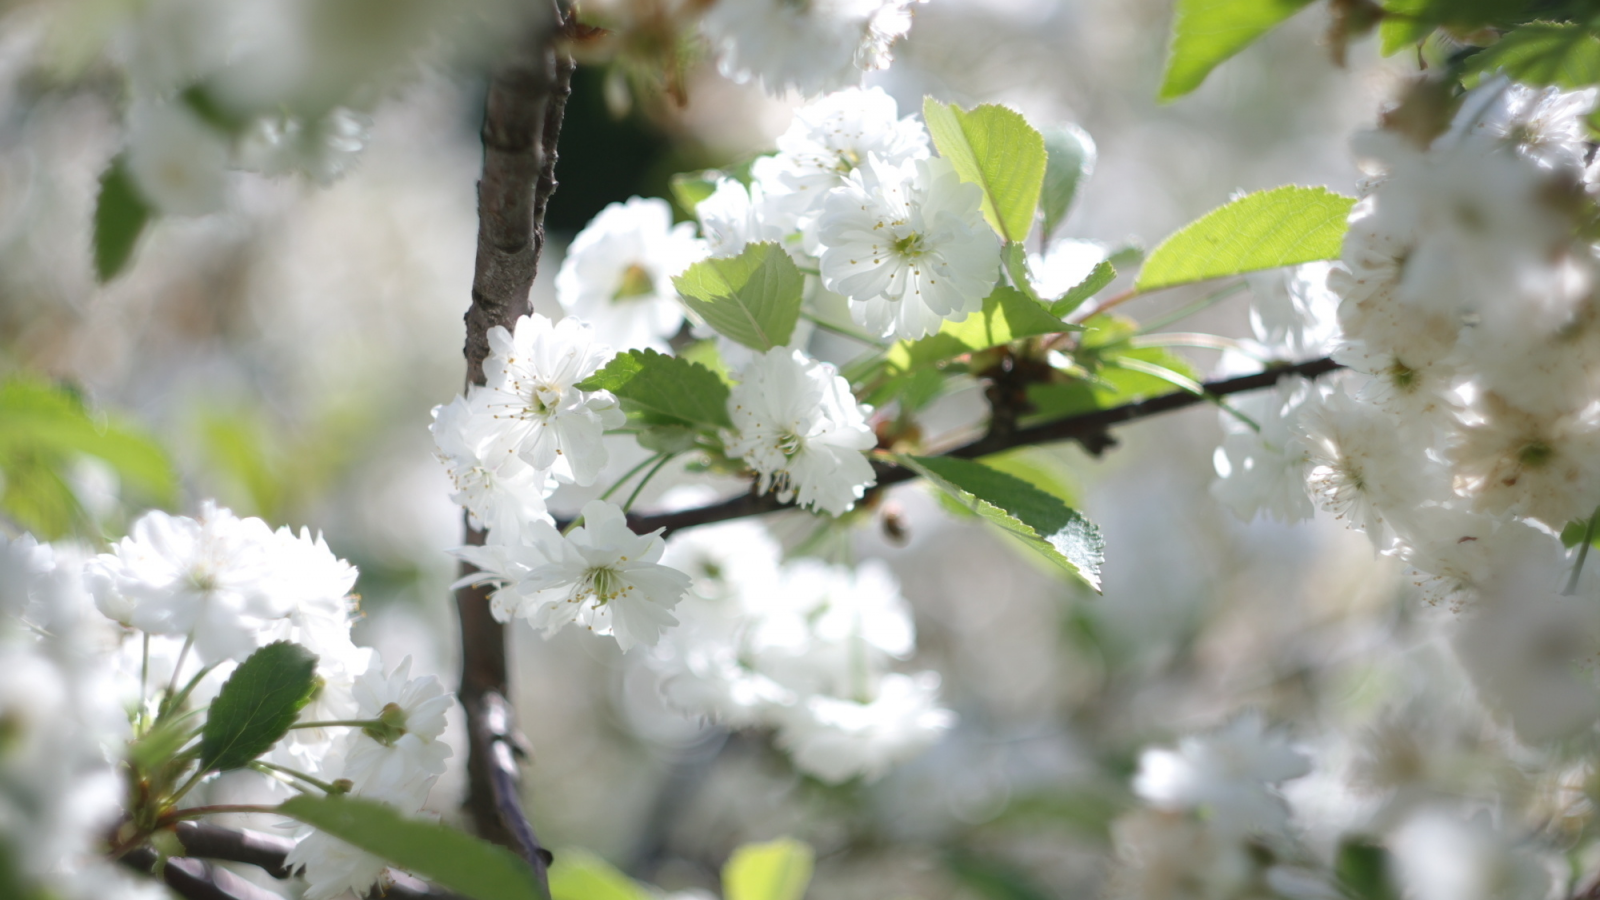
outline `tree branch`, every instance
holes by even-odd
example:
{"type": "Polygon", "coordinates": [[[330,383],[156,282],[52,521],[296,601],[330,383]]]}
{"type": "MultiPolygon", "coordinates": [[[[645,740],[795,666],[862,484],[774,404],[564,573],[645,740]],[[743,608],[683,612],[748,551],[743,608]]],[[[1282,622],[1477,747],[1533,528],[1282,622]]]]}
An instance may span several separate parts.
{"type": "MultiPolygon", "coordinates": [[[[484,385],[483,363],[489,352],[487,334],[494,326],[512,328],[519,317],[530,313],[529,291],[537,273],[544,240],[543,215],[555,186],[556,151],[574,64],[564,45],[571,22],[556,4],[552,16],[490,80],[482,132],[485,166],[478,186],[479,230],[471,306],[465,316],[466,381],[470,385],[484,385]]],[[[460,588],[456,600],[461,631],[462,671],[459,696],[468,720],[468,792],[464,807],[480,836],[516,850],[534,868],[542,890],[548,895],[546,868],[551,855],[540,845],[521,807],[516,760],[519,742],[510,715],[504,628],[491,616],[486,586],[460,588]]],[[[467,544],[481,545],[486,536],[468,523],[467,544]]],[[[477,571],[463,563],[462,575],[477,571]]]]}
{"type": "MultiPolygon", "coordinates": [[[[975,458],[1017,447],[1078,439],[1091,447],[1105,447],[1109,441],[1106,433],[1109,428],[1202,403],[1208,399],[1182,391],[1025,428],[993,431],[982,438],[949,451],[946,455],[961,458],[975,458]]],[[[774,495],[751,493],[709,505],[674,512],[629,516],[628,525],[641,535],[662,528],[667,535],[680,529],[793,508],[793,504],[778,501],[774,495]]],[[[1204,387],[1210,396],[1217,397],[1274,386],[1281,378],[1293,375],[1314,378],[1343,367],[1326,357],[1289,366],[1275,367],[1256,374],[1206,383],[1204,387]]],[[[901,466],[874,461],[878,489],[913,479],[917,474],[901,466]]]]}

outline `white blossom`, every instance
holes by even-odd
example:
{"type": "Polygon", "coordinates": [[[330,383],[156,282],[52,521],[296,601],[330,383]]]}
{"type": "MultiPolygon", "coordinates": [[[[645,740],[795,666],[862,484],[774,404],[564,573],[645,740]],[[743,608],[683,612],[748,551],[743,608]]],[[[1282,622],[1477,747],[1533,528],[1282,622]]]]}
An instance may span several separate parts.
{"type": "Polygon", "coordinates": [[[772,94],[794,89],[807,96],[858,84],[863,72],[884,68],[891,62],[890,45],[909,31],[912,19],[908,7],[913,0],[815,0],[797,4],[786,0],[721,0],[709,8],[701,25],[718,52],[720,71],[738,82],[757,80],[772,94]]]}
{"type": "Polygon", "coordinates": [[[595,342],[592,327],[571,317],[556,323],[539,314],[519,318],[513,333],[498,325],[488,331],[490,354],[483,364],[487,385],[472,392],[468,399],[474,413],[492,417],[497,424],[479,451],[488,468],[513,453],[533,468],[551,472],[557,479],[584,484],[592,483],[606,463],[607,453],[602,439],[605,429],[619,427],[625,420],[615,398],[607,391],[585,391],[576,386],[611,359],[610,349],[595,342]]]}
{"type": "Polygon", "coordinates": [[[915,340],[939,329],[945,319],[959,321],[979,309],[998,279],[1000,243],[981,215],[982,190],[961,180],[949,162],[939,158],[914,160],[895,166],[869,156],[848,178],[845,185],[826,197],[817,236],[824,248],[819,259],[824,286],[849,298],[853,317],[872,333],[915,340]]]}
{"type": "Polygon", "coordinates": [[[485,579],[500,582],[491,609],[502,622],[518,616],[548,635],[573,622],[604,635],[613,635],[624,651],[637,644],[654,645],[665,628],[678,624],[670,611],[690,588],[689,576],[659,563],[665,544],[657,534],[639,535],[629,530],[622,509],[603,501],[591,501],[582,508],[583,523],[564,536],[545,522],[536,522],[524,531],[522,544],[482,548],[463,548],[457,552],[486,571],[485,579]]]}
{"type": "Polygon", "coordinates": [[[938,677],[933,672],[917,675],[885,674],[869,700],[811,694],[802,704],[782,711],[778,743],[790,752],[797,767],[828,783],[840,783],[855,777],[874,781],[893,765],[927,749],[955,724],[954,713],[937,706],[938,677]]]}
{"type": "Polygon", "coordinates": [[[726,441],[728,455],[742,459],[760,475],[758,489],[837,516],[850,509],[876,479],[864,452],[876,446],[876,438],[865,420],[865,412],[851,394],[848,383],[829,365],[808,359],[802,351],[779,347],[754,358],[740,373],[740,382],[730,391],[729,412],[735,428],[726,441]]]}
{"type": "Polygon", "coordinates": [[[1226,835],[1282,832],[1288,825],[1288,809],[1275,787],[1285,781],[1305,775],[1310,771],[1309,759],[1281,736],[1268,733],[1261,716],[1251,713],[1240,716],[1215,733],[1183,738],[1177,750],[1147,749],[1142,753],[1133,788],[1142,798],[1160,810],[1204,812],[1209,826],[1226,835]]]}
{"type": "Polygon", "coordinates": [[[1282,378],[1273,389],[1236,398],[1232,404],[1261,427],[1257,432],[1227,413],[1220,416],[1226,435],[1213,457],[1218,479],[1212,486],[1212,494],[1242,519],[1249,520],[1262,513],[1278,521],[1293,522],[1310,518],[1314,511],[1304,483],[1311,458],[1295,431],[1300,410],[1315,393],[1315,387],[1304,378],[1282,378]]]}
{"type": "Polygon", "coordinates": [[[667,341],[683,326],[684,314],[671,280],[707,254],[704,244],[694,236],[694,226],[686,222],[673,226],[671,208],[665,200],[634,197],[623,203],[612,203],[604,209],[572,240],[555,281],[557,299],[567,314],[577,316],[592,325],[600,341],[622,349],[647,348],[667,351],[667,341]]]}
{"type": "Polygon", "coordinates": [[[1444,141],[1505,141],[1515,146],[1518,152],[1545,167],[1577,171],[1583,168],[1588,152],[1589,133],[1585,118],[1593,108],[1600,91],[1592,87],[1568,92],[1554,86],[1538,88],[1512,82],[1504,76],[1488,79],[1473,91],[1465,101],[1444,141]]]}
{"type": "Polygon", "coordinates": [[[455,488],[452,499],[469,511],[473,526],[501,534],[514,534],[524,521],[549,520],[546,499],[555,486],[547,471],[535,468],[516,455],[501,454],[492,468],[485,460],[484,448],[489,444],[499,420],[475,411],[465,398],[459,396],[448,404],[434,407],[431,426],[439,458],[444,464],[455,488]]]}
{"type": "Polygon", "coordinates": [[[268,621],[284,617],[293,609],[294,597],[280,588],[273,531],[259,518],[241,518],[209,501],[203,504],[197,519],[150,511],[134,523],[128,536],[90,563],[87,576],[101,611],[114,620],[152,634],[192,636],[195,652],[204,663],[243,659],[258,647],[256,635],[268,621]]]}

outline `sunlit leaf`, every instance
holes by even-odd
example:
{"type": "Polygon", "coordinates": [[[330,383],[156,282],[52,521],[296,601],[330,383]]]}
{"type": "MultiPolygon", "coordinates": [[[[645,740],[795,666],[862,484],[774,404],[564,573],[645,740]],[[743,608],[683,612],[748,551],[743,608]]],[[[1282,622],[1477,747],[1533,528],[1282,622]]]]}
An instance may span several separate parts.
{"type": "Polygon", "coordinates": [[[1173,21],[1172,41],[1159,98],[1164,101],[1172,100],[1196,89],[1213,69],[1307,5],[1312,0],[1178,0],[1173,21]]]}
{"type": "Polygon", "coordinates": [[[788,343],[798,318],[803,298],[804,276],[786,252],[776,243],[753,243],[737,257],[708,259],[698,262],[673,281],[687,306],[719,333],[745,346],[764,351],[788,343]]]}
{"type": "Polygon", "coordinates": [[[663,419],[716,427],[733,427],[727,411],[729,388],[714,372],[700,364],[647,349],[623,352],[579,385],[583,390],[608,390],[630,405],[650,415],[656,422],[663,419]]]}
{"type": "Polygon", "coordinates": [[[1030,233],[1043,186],[1048,159],[1043,136],[1019,113],[1004,106],[985,104],[966,112],[954,104],[943,104],[929,97],[924,100],[924,118],[941,156],[950,161],[962,179],[984,189],[984,216],[1004,241],[1023,241],[1030,233]]]}
{"type": "Polygon", "coordinates": [[[949,457],[925,457],[899,456],[899,460],[940,488],[948,492],[981,517],[1015,535],[1056,564],[1081,578],[1098,592],[1100,588],[1100,573],[1104,560],[1104,541],[1097,527],[1058,498],[1016,477],[973,461],[949,457]]]}
{"type": "Polygon", "coordinates": [[[808,845],[792,839],[780,839],[770,842],[744,845],[735,850],[721,872],[725,900],[800,900],[809,884],[813,870],[814,854],[808,845]]]}
{"type": "Polygon", "coordinates": [[[887,360],[892,370],[903,371],[1033,336],[1079,330],[1080,326],[1066,324],[1040,304],[1011,287],[1001,286],[996,288],[985,301],[981,312],[970,314],[963,322],[946,322],[939,333],[916,341],[901,341],[888,351],[887,360]]]}
{"type": "Polygon", "coordinates": [[[632,880],[597,856],[579,850],[561,850],[549,871],[549,883],[552,900],[650,900],[652,895],[632,880]]]}
{"type": "Polygon", "coordinates": [[[1041,131],[1047,154],[1047,165],[1040,198],[1043,241],[1047,246],[1057,227],[1065,220],[1080,187],[1092,174],[1096,160],[1096,147],[1089,135],[1077,126],[1069,124],[1045,129],[1041,131]]]}
{"type": "Polygon", "coordinates": [[[1600,36],[1587,26],[1571,23],[1533,22],[1516,28],[1485,49],[1467,59],[1463,70],[1468,74],[1482,74],[1503,71],[1516,81],[1534,85],[1579,88],[1600,83],[1600,36]]]}
{"type": "Polygon", "coordinates": [[[1249,194],[1212,211],[1169,237],[1150,253],[1136,280],[1136,289],[1146,291],[1261,270],[1339,257],[1348,217],[1355,200],[1318,187],[1303,187],[1290,185],[1249,194]]]}

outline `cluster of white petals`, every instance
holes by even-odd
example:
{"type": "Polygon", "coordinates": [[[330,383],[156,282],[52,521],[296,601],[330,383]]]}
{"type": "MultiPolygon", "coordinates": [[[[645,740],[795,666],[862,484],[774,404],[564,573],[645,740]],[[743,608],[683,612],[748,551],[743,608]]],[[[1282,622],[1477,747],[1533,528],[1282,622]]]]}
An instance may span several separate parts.
{"type": "MultiPolygon", "coordinates": [[[[1530,88],[1494,77],[1466,96],[1451,128],[1423,148],[1390,131],[1363,135],[1356,149],[1375,176],[1351,215],[1341,261],[1326,273],[1326,285],[1337,304],[1334,358],[1349,370],[1318,386],[1286,381],[1275,393],[1240,402],[1262,427],[1258,434],[1233,424],[1217,456],[1217,495],[1243,516],[1304,517],[1306,498],[1370,538],[1375,548],[1404,560],[1426,599],[1458,611],[1449,639],[1480,700],[1524,741],[1541,744],[1591,730],[1600,715],[1600,690],[1591,668],[1600,647],[1600,624],[1588,612],[1600,597],[1600,585],[1560,543],[1560,530],[1589,520],[1600,505],[1600,329],[1594,289],[1600,256],[1581,234],[1588,114],[1597,92],[1530,88]]],[[[1293,356],[1328,352],[1326,303],[1317,291],[1300,287],[1290,305],[1255,312],[1256,331],[1276,333],[1293,356]]]]}
{"type": "Polygon", "coordinates": [[[649,348],[664,351],[685,320],[671,280],[707,254],[705,244],[694,236],[694,226],[688,222],[673,226],[671,208],[665,200],[634,197],[624,203],[609,204],[572,241],[555,280],[557,298],[566,313],[592,325],[600,341],[618,349],[649,348]]]}
{"type": "Polygon", "coordinates": [[[954,724],[954,714],[938,705],[939,677],[934,673],[900,674],[890,667],[914,654],[915,634],[908,607],[890,570],[875,560],[851,569],[804,558],[782,565],[777,545],[759,524],[736,521],[687,532],[670,540],[666,560],[693,575],[693,590],[676,610],[681,621],[643,661],[658,674],[667,702],[689,714],[714,719],[736,727],[768,726],[777,729],[777,740],[801,770],[830,783],[881,777],[892,765],[925,750],[954,724]]]}
{"type": "Polygon", "coordinates": [[[769,92],[780,93],[792,89],[809,96],[858,84],[864,72],[886,68],[891,61],[890,45],[911,29],[911,0],[810,0],[800,3],[783,0],[720,0],[709,8],[701,26],[717,50],[722,73],[739,82],[759,80],[769,92]]]}
{"type": "MultiPolygon", "coordinates": [[[[351,795],[382,802],[412,816],[420,812],[453,750],[439,739],[446,727],[445,713],[454,701],[433,676],[410,678],[410,657],[388,673],[377,663],[355,680],[349,691],[355,703],[352,719],[376,722],[368,727],[344,729],[349,733],[325,754],[316,775],[326,782],[349,781],[351,795]]],[[[328,900],[348,890],[360,895],[386,884],[387,863],[320,830],[303,829],[284,865],[292,871],[301,871],[308,882],[306,900],[328,900]]]]}
{"type": "Polygon", "coordinates": [[[740,372],[740,380],[731,393],[728,409],[735,428],[726,441],[729,455],[743,459],[759,474],[758,491],[775,491],[779,497],[838,516],[849,509],[875,481],[875,475],[864,453],[878,443],[846,381],[828,364],[809,359],[800,351],[779,347],[758,356],[740,372]]]}
{"type": "Polygon", "coordinates": [[[1338,896],[1321,874],[1285,863],[1296,855],[1289,808],[1278,786],[1311,772],[1309,757],[1280,735],[1268,732],[1261,717],[1247,712],[1213,733],[1184,737],[1177,749],[1151,748],[1143,751],[1132,787],[1147,806],[1124,815],[1112,826],[1118,862],[1113,874],[1111,896],[1120,898],[1207,897],[1311,897],[1338,896]]]}

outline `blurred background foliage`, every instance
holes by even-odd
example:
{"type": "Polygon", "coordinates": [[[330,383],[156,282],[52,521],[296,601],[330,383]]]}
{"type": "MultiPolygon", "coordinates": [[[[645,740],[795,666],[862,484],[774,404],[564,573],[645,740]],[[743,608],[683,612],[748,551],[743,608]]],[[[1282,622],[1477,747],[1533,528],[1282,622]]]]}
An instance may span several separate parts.
{"type": "MultiPolygon", "coordinates": [[[[888,560],[916,611],[922,668],[936,669],[961,724],[941,745],[877,783],[829,787],[797,775],[760,734],[731,734],[666,710],[649,675],[606,642],[573,632],[546,641],[514,628],[517,702],[532,750],[525,787],[533,818],[548,844],[589,849],[632,877],[671,888],[711,888],[732,848],[789,834],[816,848],[815,897],[1025,899],[1093,896],[1106,872],[1109,821],[1126,806],[1138,749],[1254,706],[1302,731],[1375,722],[1407,702],[1455,711],[1462,697],[1416,697],[1417,671],[1451,664],[1416,639],[1395,573],[1357,536],[1326,520],[1296,528],[1235,522],[1208,493],[1217,413],[1204,407],[1117,431],[1119,445],[1095,459],[1074,445],[1030,450],[991,461],[1068,498],[1104,527],[1109,547],[1104,596],[1097,599],[978,522],[947,517],[934,494],[916,485],[897,488],[832,551],[888,560]]],[[[227,213],[161,220],[144,231],[125,274],[103,287],[95,281],[89,241],[99,177],[119,149],[117,86],[93,65],[64,69],[38,4],[13,4],[0,13],[0,456],[7,526],[98,543],[118,536],[133,512],[150,504],[188,511],[209,496],[273,523],[321,529],[336,552],[361,567],[359,639],[450,677],[457,662],[448,590],[461,525],[428,435],[429,410],[461,388],[461,324],[471,285],[483,78],[462,68],[434,67],[374,103],[371,144],[353,172],[331,187],[241,175],[227,213]]],[[[1184,102],[1158,106],[1170,0],[935,0],[923,6],[892,70],[872,77],[911,112],[925,94],[962,103],[1006,101],[1042,127],[1075,122],[1095,139],[1100,163],[1058,234],[1115,247],[1148,245],[1236,193],[1293,182],[1353,190],[1347,135],[1369,124],[1416,60],[1379,57],[1377,42],[1351,45],[1344,68],[1318,49],[1331,9],[1319,3],[1219,68],[1184,102]]],[[[605,204],[637,194],[667,197],[673,173],[747,161],[786,126],[791,108],[688,62],[681,106],[660,95],[627,96],[628,74],[580,67],[564,130],[536,308],[557,313],[550,286],[565,241],[605,204]]],[[[970,390],[934,401],[922,424],[933,431],[971,421],[981,400],[970,390]]],[[[1245,296],[1209,307],[1186,328],[1245,334],[1245,296]]],[[[1157,350],[1158,363],[1197,378],[1216,366],[1215,353],[1157,350]]],[[[1146,321],[1199,299],[1203,292],[1176,290],[1126,309],[1146,321]]],[[[1168,389],[1138,372],[1106,371],[1106,381],[1127,392],[1168,389]]],[[[807,519],[776,517],[772,526],[792,548],[813,529],[807,519]]],[[[431,803],[453,817],[460,758],[431,803]]],[[[555,503],[575,509],[584,496],[569,491],[555,503]]]]}

